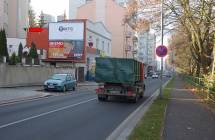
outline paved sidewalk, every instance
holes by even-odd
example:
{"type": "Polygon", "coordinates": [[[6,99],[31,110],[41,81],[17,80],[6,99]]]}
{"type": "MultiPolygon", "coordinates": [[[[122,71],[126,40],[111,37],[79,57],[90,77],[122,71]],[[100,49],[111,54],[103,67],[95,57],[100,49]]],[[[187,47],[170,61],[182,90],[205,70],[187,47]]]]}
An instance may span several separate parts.
{"type": "Polygon", "coordinates": [[[215,113],[214,113],[207,109],[207,107],[201,103],[199,99],[194,95],[184,88],[184,82],[178,77],[176,77],[174,82],[173,89],[171,92],[171,99],[169,104],[167,108],[166,120],[164,128],[163,139],[166,140],[214,140],[215,138],[215,113]]]}
{"type": "Polygon", "coordinates": [[[45,97],[51,94],[48,93],[36,91],[40,89],[40,87],[17,87],[15,88],[0,88],[0,104],[2,104],[14,102],[22,100],[24,100],[38,98],[45,97]]]}
{"type": "MultiPolygon", "coordinates": [[[[54,95],[57,93],[55,92],[46,92],[42,91],[43,87],[41,86],[31,86],[27,87],[23,87],[5,88],[0,88],[0,105],[18,101],[32,99],[45,97],[50,95],[54,95]]],[[[77,91],[78,91],[95,90],[95,89],[98,85],[97,83],[93,82],[80,82],[82,83],[78,83],[78,86],[77,91]]],[[[63,95],[60,91],[60,94],[58,95],[63,95]]]]}

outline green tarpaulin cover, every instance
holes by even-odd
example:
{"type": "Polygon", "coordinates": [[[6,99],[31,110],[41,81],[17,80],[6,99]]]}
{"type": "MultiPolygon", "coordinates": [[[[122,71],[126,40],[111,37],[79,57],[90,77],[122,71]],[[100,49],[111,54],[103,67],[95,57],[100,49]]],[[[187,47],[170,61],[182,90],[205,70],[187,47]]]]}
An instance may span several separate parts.
{"type": "Polygon", "coordinates": [[[134,84],[135,82],[140,80],[140,77],[141,63],[133,59],[117,58],[96,58],[96,69],[95,73],[96,77],[96,82],[109,83],[115,83],[130,84],[134,84]]]}

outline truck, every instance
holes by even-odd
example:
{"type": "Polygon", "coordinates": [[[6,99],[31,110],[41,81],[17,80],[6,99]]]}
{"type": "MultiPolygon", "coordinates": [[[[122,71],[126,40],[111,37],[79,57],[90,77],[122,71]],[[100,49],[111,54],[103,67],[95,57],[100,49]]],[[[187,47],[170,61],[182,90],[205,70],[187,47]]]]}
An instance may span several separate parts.
{"type": "Polygon", "coordinates": [[[96,89],[96,93],[99,101],[104,101],[108,100],[108,97],[113,96],[125,97],[126,98],[131,101],[135,103],[141,98],[144,96],[145,87],[144,80],[144,64],[134,59],[126,58],[105,58],[100,57],[96,59],[95,80],[98,84],[100,86],[96,89]]]}

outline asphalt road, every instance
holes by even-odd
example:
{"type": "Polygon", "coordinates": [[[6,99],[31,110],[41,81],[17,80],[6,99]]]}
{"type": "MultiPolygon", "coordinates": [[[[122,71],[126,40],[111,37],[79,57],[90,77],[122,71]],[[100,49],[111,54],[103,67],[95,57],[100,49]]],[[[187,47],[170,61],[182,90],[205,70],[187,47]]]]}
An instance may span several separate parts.
{"type": "MultiPolygon", "coordinates": [[[[3,140],[71,140],[102,140],[109,136],[114,129],[131,113],[148,97],[159,88],[159,79],[146,79],[146,90],[145,97],[135,104],[126,102],[126,101],[119,99],[113,99],[107,102],[99,102],[93,90],[73,92],[73,90],[71,94],[60,96],[56,96],[38,100],[32,101],[28,101],[20,103],[4,106],[0,106],[0,139],[3,140]]],[[[168,78],[164,78],[165,82],[168,78]]]]}

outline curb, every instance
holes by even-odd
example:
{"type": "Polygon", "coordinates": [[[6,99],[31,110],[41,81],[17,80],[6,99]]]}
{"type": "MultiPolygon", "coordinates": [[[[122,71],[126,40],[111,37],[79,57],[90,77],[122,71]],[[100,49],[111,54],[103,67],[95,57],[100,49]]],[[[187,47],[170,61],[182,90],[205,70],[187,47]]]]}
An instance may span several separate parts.
{"type": "Polygon", "coordinates": [[[95,83],[93,84],[86,84],[88,83],[83,84],[77,83],[77,86],[97,86],[99,85],[95,83]]]}
{"type": "Polygon", "coordinates": [[[168,105],[165,107],[164,116],[164,122],[162,123],[164,123],[161,129],[161,131],[160,136],[161,140],[164,140],[165,128],[165,126],[164,126],[166,122],[166,118],[168,105]]]}
{"type": "MultiPolygon", "coordinates": [[[[48,94],[46,95],[38,95],[32,96],[21,98],[14,99],[8,100],[6,100],[0,101],[0,106],[1,106],[17,103],[27,101],[39,99],[44,98],[51,96],[55,96],[54,95],[48,94]]],[[[98,86],[96,85],[78,85],[78,87],[91,86],[98,86]]],[[[4,88],[20,88],[20,86],[18,87],[1,87],[4,88]]],[[[36,84],[35,86],[37,86],[36,84]]],[[[23,87],[25,87],[24,85],[23,87]]]]}
{"type": "Polygon", "coordinates": [[[25,84],[21,85],[10,85],[0,86],[0,88],[16,88],[29,87],[34,87],[43,86],[43,84],[34,84],[26,85],[28,84],[24,85],[25,84]]]}
{"type": "MultiPolygon", "coordinates": [[[[159,94],[159,90],[161,89],[158,89],[144,102],[134,111],[114,130],[106,139],[109,140],[126,140],[132,132],[135,127],[137,124],[141,119],[144,115],[145,113],[149,108],[153,102],[157,97],[159,94]]],[[[168,84],[171,79],[167,81],[163,86],[164,87],[168,84]]]]}
{"type": "Polygon", "coordinates": [[[2,101],[0,102],[0,106],[8,105],[21,102],[34,100],[44,98],[51,96],[53,95],[50,94],[46,94],[48,95],[34,96],[28,97],[15,99],[2,101]]]}
{"type": "Polygon", "coordinates": [[[81,85],[78,85],[78,87],[85,86],[99,86],[97,85],[86,85],[88,84],[84,85],[85,84],[81,85]]]}

